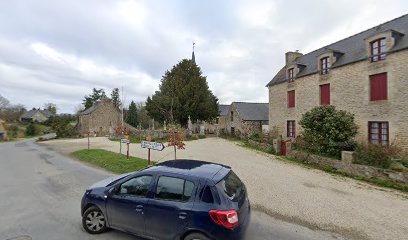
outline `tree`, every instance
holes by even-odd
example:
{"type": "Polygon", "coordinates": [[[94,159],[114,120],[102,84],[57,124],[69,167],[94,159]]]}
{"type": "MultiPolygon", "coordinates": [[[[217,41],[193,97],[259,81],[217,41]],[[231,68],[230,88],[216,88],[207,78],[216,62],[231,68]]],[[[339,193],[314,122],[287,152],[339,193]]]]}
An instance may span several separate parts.
{"type": "Polygon", "coordinates": [[[44,104],[44,109],[46,109],[52,113],[55,114],[57,113],[57,109],[56,104],[51,103],[48,103],[44,104]]]}
{"type": "Polygon", "coordinates": [[[146,105],[146,109],[151,117],[161,122],[166,120],[170,123],[179,123],[185,126],[187,123],[189,115],[194,120],[211,120],[218,116],[218,100],[213,94],[209,88],[207,82],[206,77],[202,75],[200,67],[190,60],[183,59],[169,71],[166,71],[159,86],[159,90],[155,92],[152,96],[147,98],[146,105]]]}
{"type": "Polygon", "coordinates": [[[320,106],[312,109],[303,115],[300,124],[303,129],[302,140],[304,149],[313,153],[328,155],[335,157],[340,157],[341,152],[347,145],[352,144],[353,139],[357,133],[358,127],[354,121],[354,115],[348,112],[341,110],[336,110],[334,106],[320,106]]]}
{"type": "Polygon", "coordinates": [[[120,109],[121,107],[121,103],[120,99],[119,90],[118,88],[114,88],[112,91],[111,96],[112,102],[116,107],[120,109]]]}
{"type": "Polygon", "coordinates": [[[8,99],[4,97],[0,94],[0,110],[2,110],[9,107],[10,105],[10,103],[8,99]]]}
{"type": "Polygon", "coordinates": [[[32,122],[30,122],[29,125],[27,125],[25,132],[26,135],[29,136],[33,136],[37,134],[38,134],[38,129],[34,123],[32,122]]]}
{"type": "Polygon", "coordinates": [[[137,127],[139,123],[138,115],[138,111],[136,105],[134,101],[131,101],[129,108],[127,112],[126,122],[134,127],[138,128],[137,127]]]}
{"type": "Polygon", "coordinates": [[[88,95],[89,96],[85,96],[84,95],[83,104],[86,110],[87,109],[93,106],[94,103],[102,99],[108,98],[107,97],[105,93],[104,89],[99,89],[93,88],[93,90],[92,94],[88,95]]]}

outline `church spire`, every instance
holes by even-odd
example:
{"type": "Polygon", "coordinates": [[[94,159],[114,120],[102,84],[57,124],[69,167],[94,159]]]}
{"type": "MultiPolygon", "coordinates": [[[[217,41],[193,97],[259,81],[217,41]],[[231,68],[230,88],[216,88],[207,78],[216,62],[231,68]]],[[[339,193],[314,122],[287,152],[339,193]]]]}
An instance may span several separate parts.
{"type": "Polygon", "coordinates": [[[194,48],[195,50],[195,42],[193,42],[193,48],[192,57],[192,61],[195,65],[196,64],[195,57],[194,48]]]}

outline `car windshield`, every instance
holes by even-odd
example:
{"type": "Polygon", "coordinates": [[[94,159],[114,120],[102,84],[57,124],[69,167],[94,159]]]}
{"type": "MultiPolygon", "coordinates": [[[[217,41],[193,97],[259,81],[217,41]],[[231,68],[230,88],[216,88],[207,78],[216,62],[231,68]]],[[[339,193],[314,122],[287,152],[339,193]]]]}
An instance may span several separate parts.
{"type": "Polygon", "coordinates": [[[241,180],[238,177],[233,171],[231,171],[226,175],[227,176],[218,183],[217,184],[218,188],[220,188],[230,200],[235,201],[239,200],[243,195],[245,192],[245,187],[241,180]]]}

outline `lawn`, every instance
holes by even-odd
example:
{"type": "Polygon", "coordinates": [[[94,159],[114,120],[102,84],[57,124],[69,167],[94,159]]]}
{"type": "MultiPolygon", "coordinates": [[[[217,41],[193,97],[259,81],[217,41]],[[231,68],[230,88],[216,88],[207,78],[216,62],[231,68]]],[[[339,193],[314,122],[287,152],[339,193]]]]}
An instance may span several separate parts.
{"type": "Polygon", "coordinates": [[[147,165],[147,160],[135,157],[131,157],[130,156],[128,160],[125,155],[113,152],[100,149],[92,149],[88,150],[87,149],[83,150],[80,150],[72,153],[72,156],[79,160],[90,164],[95,166],[100,167],[112,172],[117,173],[126,173],[130,172],[137,171],[146,167],[147,165]]]}

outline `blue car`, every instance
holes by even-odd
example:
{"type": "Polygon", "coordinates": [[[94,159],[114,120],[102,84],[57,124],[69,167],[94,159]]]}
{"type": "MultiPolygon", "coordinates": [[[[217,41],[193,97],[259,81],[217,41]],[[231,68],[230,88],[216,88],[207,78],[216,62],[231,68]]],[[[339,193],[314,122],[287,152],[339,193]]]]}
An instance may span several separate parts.
{"type": "Polygon", "coordinates": [[[122,175],[104,180],[95,184],[87,189],[82,199],[81,208],[82,221],[84,229],[91,234],[101,233],[110,228],[128,232],[147,239],[174,240],[236,240],[243,239],[247,227],[249,223],[251,210],[245,186],[234,172],[227,166],[207,162],[192,160],[175,160],[161,163],[137,172],[122,175]]]}

